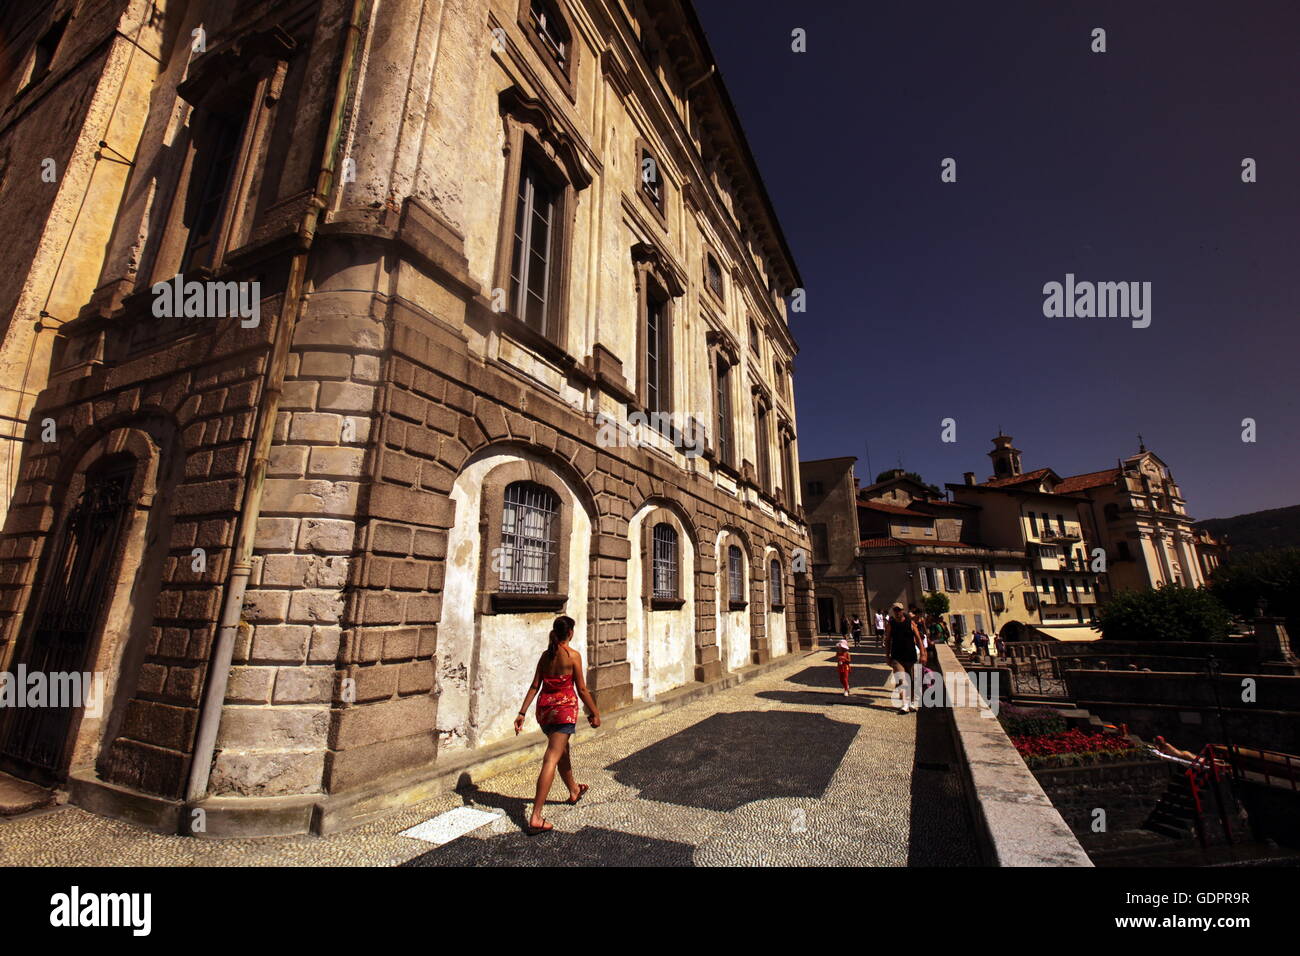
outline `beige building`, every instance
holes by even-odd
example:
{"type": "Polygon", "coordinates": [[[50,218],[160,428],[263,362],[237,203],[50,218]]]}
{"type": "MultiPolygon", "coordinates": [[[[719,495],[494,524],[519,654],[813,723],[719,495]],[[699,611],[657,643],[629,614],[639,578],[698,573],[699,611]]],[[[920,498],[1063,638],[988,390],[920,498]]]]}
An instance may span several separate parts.
{"type": "Polygon", "coordinates": [[[1203,578],[1208,582],[1213,572],[1227,560],[1229,549],[1229,544],[1225,537],[1218,537],[1206,529],[1197,527],[1193,532],[1196,548],[1197,557],[1203,578]]]}
{"type": "Polygon", "coordinates": [[[148,97],[163,40],[160,28],[150,22],[154,4],[120,0],[102,3],[7,3],[0,10],[0,41],[4,46],[0,69],[0,209],[4,210],[5,238],[0,283],[0,523],[18,479],[21,450],[35,399],[47,382],[51,352],[62,325],[72,319],[94,292],[148,111],[148,97]]]}
{"type": "Polygon", "coordinates": [[[859,490],[857,508],[862,534],[859,550],[871,611],[886,611],[893,603],[922,606],[928,594],[943,593],[949,601],[949,611],[945,616],[951,634],[965,643],[978,630],[992,635],[1009,621],[1035,622],[1032,602],[1026,602],[1023,595],[1032,590],[1024,573],[1024,548],[990,545],[981,535],[982,514],[979,505],[945,500],[930,488],[906,477],[899,470],[892,477],[859,490]]]}
{"type": "MultiPolygon", "coordinates": [[[[70,18],[43,81],[8,77],[6,209],[43,134],[77,157],[104,137],[131,165],[80,159],[95,212],[85,240],[102,252],[25,278],[34,244],[5,246],[7,328],[17,330],[52,285],[63,322],[31,416],[0,550],[0,670],[97,671],[107,678],[102,714],[57,708],[0,723],[0,768],[70,788],[73,802],[174,832],[204,808],[208,835],[326,831],[420,793],[435,776],[513,738],[511,725],[554,616],[571,615],[598,704],[609,712],[812,645],[812,580],[800,565],[810,546],[799,498],[787,298],[802,283],[695,14],[684,2],[625,0],[219,0],[173,4],[117,0],[70,18]],[[55,95],[68,118],[117,93],[95,122],[66,132],[40,105],[55,95]],[[63,70],[110,58],[69,87],[63,70]]],[[[80,4],[61,0],[5,34],[5,63],[44,61],[34,45],[80,4]]],[[[54,237],[69,201],[47,199],[31,212],[54,237]]]]}
{"type": "Polygon", "coordinates": [[[1119,462],[1115,468],[1067,479],[1063,482],[1069,493],[1085,497],[1089,502],[1086,513],[1097,542],[1106,550],[1109,578],[1114,590],[1153,588],[1170,583],[1196,588],[1204,584],[1207,576],[1198,553],[1192,518],[1188,513],[1182,493],[1165,462],[1142,445],[1138,453],[1119,462]]]}
{"type": "MultiPolygon", "coordinates": [[[[1087,499],[1071,492],[1073,479],[1061,479],[1048,468],[1025,473],[1021,467],[1021,452],[1013,446],[1010,436],[998,435],[991,453],[994,474],[986,482],[976,483],[974,473],[967,473],[963,484],[947,485],[955,501],[980,507],[982,533],[988,545],[1022,551],[1029,587],[1020,594],[1027,611],[1038,613],[1035,628],[1050,637],[1095,638],[1098,634],[1090,625],[1095,622],[1099,597],[1106,587],[1105,575],[1092,553],[1095,546],[1087,533],[1087,499]]],[[[1019,631],[1013,627],[1006,637],[1019,631]]]]}

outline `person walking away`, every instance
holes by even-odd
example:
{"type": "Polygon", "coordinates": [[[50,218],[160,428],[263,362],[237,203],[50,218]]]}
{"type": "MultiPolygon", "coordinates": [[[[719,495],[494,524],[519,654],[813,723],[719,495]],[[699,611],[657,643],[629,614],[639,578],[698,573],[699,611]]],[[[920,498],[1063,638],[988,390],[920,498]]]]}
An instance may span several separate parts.
{"type": "Polygon", "coordinates": [[[839,678],[843,688],[843,696],[850,697],[850,682],[851,660],[848,642],[842,639],[836,645],[837,652],[835,657],[839,678]]]}
{"type": "Polygon", "coordinates": [[[913,672],[919,661],[923,660],[922,639],[916,628],[914,619],[905,612],[901,604],[895,604],[892,608],[888,619],[885,640],[886,659],[891,671],[891,679],[895,691],[901,688],[902,702],[898,713],[906,714],[910,710],[914,691],[913,672]]]}
{"type": "Polygon", "coordinates": [[[932,619],[930,627],[930,645],[945,644],[949,641],[949,633],[947,627],[942,618],[936,615],[932,619]]]}
{"type": "Polygon", "coordinates": [[[885,615],[878,610],[875,615],[875,629],[876,643],[877,647],[882,647],[884,639],[886,624],[885,615]]]}
{"type": "Polygon", "coordinates": [[[548,741],[538,778],[534,802],[526,831],[531,836],[555,829],[543,816],[543,809],[557,770],[569,791],[568,804],[576,804],[588,790],[587,785],[578,784],[573,773],[570,754],[570,740],[576,729],[579,697],[587,707],[589,724],[596,729],[602,724],[599,711],[586,685],[581,657],[570,645],[576,622],[566,615],[556,618],[549,636],[548,648],[539,659],[534,678],[514,723],[516,736],[522,731],[526,712],[533,698],[537,695],[536,717],[548,741]]]}

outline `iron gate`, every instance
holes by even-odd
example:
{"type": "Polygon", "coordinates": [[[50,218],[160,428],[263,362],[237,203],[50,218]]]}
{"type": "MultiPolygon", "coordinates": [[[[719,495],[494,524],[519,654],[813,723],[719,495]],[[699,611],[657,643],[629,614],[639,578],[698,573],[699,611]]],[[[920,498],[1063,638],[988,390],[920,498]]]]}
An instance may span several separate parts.
{"type": "MultiPolygon", "coordinates": [[[[53,560],[45,570],[36,626],[28,631],[15,656],[14,679],[18,678],[21,665],[27,674],[42,673],[52,690],[52,675],[85,672],[93,636],[102,611],[105,592],[128,504],[128,494],[134,468],[130,462],[97,469],[87,474],[86,487],[70,511],[53,560]]],[[[50,700],[45,707],[12,707],[7,715],[0,711],[0,753],[54,774],[60,771],[72,718],[80,703],[50,700]]]]}

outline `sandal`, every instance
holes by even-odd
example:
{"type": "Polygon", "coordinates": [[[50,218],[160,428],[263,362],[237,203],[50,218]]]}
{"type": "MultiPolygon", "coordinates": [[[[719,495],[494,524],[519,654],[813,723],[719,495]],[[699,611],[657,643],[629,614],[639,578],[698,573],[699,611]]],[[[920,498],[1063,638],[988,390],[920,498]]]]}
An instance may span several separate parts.
{"type": "Polygon", "coordinates": [[[554,830],[553,825],[544,819],[542,826],[538,827],[526,826],[525,831],[528,836],[535,836],[545,832],[549,832],[554,830]]]}
{"type": "Polygon", "coordinates": [[[566,801],[569,805],[573,805],[579,802],[589,789],[589,786],[584,784],[580,784],[578,796],[575,798],[571,798],[566,801]]]}

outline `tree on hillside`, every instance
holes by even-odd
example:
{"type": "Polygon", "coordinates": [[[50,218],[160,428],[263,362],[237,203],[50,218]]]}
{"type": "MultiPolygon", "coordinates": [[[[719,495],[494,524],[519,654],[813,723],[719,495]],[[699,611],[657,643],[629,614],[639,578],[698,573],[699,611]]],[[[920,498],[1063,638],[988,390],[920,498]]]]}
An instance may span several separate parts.
{"type": "Polygon", "coordinates": [[[1099,611],[1098,622],[1104,639],[1126,641],[1176,641],[1199,642],[1221,641],[1227,637],[1230,625],[1230,615],[1223,605],[1208,589],[1166,585],[1154,590],[1120,591],[1099,611]]]}
{"type": "Polygon", "coordinates": [[[1254,618],[1261,600],[1265,603],[1265,614],[1286,617],[1288,630],[1294,636],[1300,636],[1300,547],[1265,551],[1247,555],[1233,555],[1230,561],[1216,568],[1210,578],[1209,589],[1233,613],[1248,619],[1254,618]]]}

